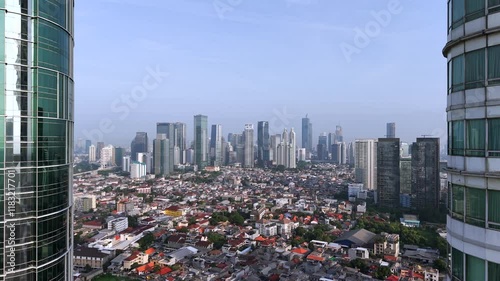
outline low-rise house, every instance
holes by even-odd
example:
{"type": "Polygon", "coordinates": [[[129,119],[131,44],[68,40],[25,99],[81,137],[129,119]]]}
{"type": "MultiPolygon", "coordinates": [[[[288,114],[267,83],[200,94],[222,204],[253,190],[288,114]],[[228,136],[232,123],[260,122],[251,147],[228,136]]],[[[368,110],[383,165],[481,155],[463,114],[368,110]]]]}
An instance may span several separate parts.
{"type": "Polygon", "coordinates": [[[73,252],[73,265],[76,267],[84,268],[88,265],[94,269],[102,269],[103,265],[109,260],[110,256],[107,254],[100,252],[97,248],[80,247],[76,247],[73,252]]]}

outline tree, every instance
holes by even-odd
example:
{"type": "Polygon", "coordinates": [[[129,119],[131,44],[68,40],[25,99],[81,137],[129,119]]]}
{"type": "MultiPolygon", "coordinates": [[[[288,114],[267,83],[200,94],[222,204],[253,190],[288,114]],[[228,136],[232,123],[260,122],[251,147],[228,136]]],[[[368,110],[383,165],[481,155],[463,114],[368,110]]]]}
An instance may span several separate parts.
{"type": "Polygon", "coordinates": [[[446,262],[442,259],[436,259],[434,262],[433,267],[437,269],[441,272],[445,272],[447,268],[447,266],[446,262]]]}
{"type": "Polygon", "coordinates": [[[196,224],[197,221],[196,217],[190,217],[188,221],[188,224],[191,225],[196,224]]]}
{"type": "Polygon", "coordinates": [[[384,266],[380,266],[375,273],[375,278],[383,280],[387,279],[392,273],[389,267],[384,266]]]}
{"type": "Polygon", "coordinates": [[[355,260],[351,260],[349,264],[350,267],[359,269],[361,272],[365,274],[368,273],[369,266],[368,266],[364,260],[360,259],[353,259],[355,260]]]}
{"type": "Polygon", "coordinates": [[[232,212],[229,218],[230,223],[235,224],[239,226],[243,225],[245,220],[241,214],[238,213],[240,212],[232,212]]]}
{"type": "Polygon", "coordinates": [[[222,247],[223,245],[227,243],[226,237],[222,235],[214,232],[210,232],[207,236],[208,240],[209,241],[214,244],[214,248],[217,249],[223,248],[222,247]]]}
{"type": "Polygon", "coordinates": [[[148,232],[138,241],[140,249],[140,250],[144,251],[144,250],[148,249],[155,240],[155,239],[154,235],[150,232],[148,232]]]}
{"type": "Polygon", "coordinates": [[[128,220],[128,226],[131,227],[137,227],[138,225],[138,218],[135,216],[127,216],[128,220]]]}

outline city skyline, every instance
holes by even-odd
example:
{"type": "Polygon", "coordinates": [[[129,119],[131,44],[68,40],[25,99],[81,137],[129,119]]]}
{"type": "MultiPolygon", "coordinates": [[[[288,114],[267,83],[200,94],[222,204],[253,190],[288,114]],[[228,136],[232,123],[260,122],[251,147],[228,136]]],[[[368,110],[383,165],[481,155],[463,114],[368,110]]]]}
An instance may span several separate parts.
{"type": "MultiPolygon", "coordinates": [[[[211,2],[195,1],[135,3],[127,0],[118,6],[112,0],[100,1],[91,0],[78,3],[76,28],[80,37],[94,40],[83,40],[75,47],[76,71],[80,77],[76,90],[80,93],[76,107],[75,138],[93,139],[83,134],[99,130],[104,142],[122,145],[137,131],[145,131],[154,137],[155,123],[169,120],[192,124],[192,115],[200,113],[209,116],[211,124],[223,124],[225,132],[238,132],[244,124],[268,120],[271,134],[280,134],[284,128],[294,127],[300,137],[300,119],[308,113],[316,133],[332,130],[339,124],[344,127],[347,138],[376,138],[385,136],[385,123],[395,121],[398,125],[398,137],[404,140],[411,140],[421,135],[446,135],[446,101],[437,94],[446,90],[446,66],[440,52],[446,41],[446,31],[434,27],[446,25],[446,17],[440,12],[447,9],[444,1],[426,3],[397,1],[400,13],[392,14],[390,23],[379,24],[381,31],[347,61],[341,47],[343,43],[357,47],[354,38],[358,29],[364,31],[367,24],[377,22],[372,14],[388,10],[388,1],[378,2],[363,0],[354,2],[332,3],[325,1],[307,1],[303,4],[292,3],[288,0],[268,1],[254,1],[232,7],[221,20],[211,2]],[[136,87],[148,89],[146,94],[125,103],[120,96],[129,96],[136,87]],[[129,67],[117,69],[112,66],[121,63],[118,56],[132,53],[137,54],[128,61],[129,67]],[[128,41],[130,32],[141,34],[118,50],[112,47],[116,41],[128,41]],[[423,80],[419,87],[409,87],[416,76],[423,80]],[[424,12],[430,20],[416,26],[424,12]],[[159,35],[153,31],[158,27],[170,32],[159,35]],[[126,15],[136,14],[137,20],[132,23],[126,15]],[[153,87],[142,87],[145,78],[153,87]],[[116,32],[116,24],[128,32],[116,32]],[[408,50],[414,50],[415,56],[409,57],[408,50]],[[99,4],[99,11],[94,11],[95,3],[99,4]],[[253,97],[242,103],[243,97],[253,97]],[[428,44],[419,44],[424,39],[428,44]]],[[[192,130],[188,130],[188,139],[193,140],[192,130]]]]}

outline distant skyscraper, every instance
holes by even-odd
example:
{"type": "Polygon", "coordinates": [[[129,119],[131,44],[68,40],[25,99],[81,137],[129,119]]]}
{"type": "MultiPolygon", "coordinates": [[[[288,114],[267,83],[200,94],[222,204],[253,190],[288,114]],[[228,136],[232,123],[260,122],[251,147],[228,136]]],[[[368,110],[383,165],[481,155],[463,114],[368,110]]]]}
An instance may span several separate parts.
{"type": "Polygon", "coordinates": [[[270,160],[273,165],[277,165],[277,163],[278,155],[277,157],[278,151],[278,145],[280,144],[281,140],[281,136],[280,134],[270,135],[270,160]]]}
{"type": "Polygon", "coordinates": [[[332,161],[337,164],[343,165],[347,163],[347,156],[348,158],[347,152],[348,154],[347,145],[343,142],[338,142],[332,145],[332,161]]]}
{"type": "Polygon", "coordinates": [[[85,153],[89,154],[87,153],[89,153],[89,148],[91,144],[92,146],[92,144],[91,140],[86,140],[85,143],[85,153]]]}
{"type": "Polygon", "coordinates": [[[296,135],[292,127],[290,133],[285,129],[282,135],[280,144],[278,144],[277,152],[276,157],[277,155],[277,165],[282,165],[286,168],[296,168],[296,135]]]}
{"type": "Polygon", "coordinates": [[[101,150],[101,156],[100,160],[101,166],[105,167],[110,166],[114,166],[115,164],[114,159],[115,149],[112,145],[108,145],[101,150]]]}
{"type": "Polygon", "coordinates": [[[270,143],[269,126],[269,122],[265,121],[259,121],[258,124],[257,136],[258,158],[257,156],[259,166],[262,167],[266,166],[270,160],[270,143]]]}
{"type": "Polygon", "coordinates": [[[122,171],[126,172],[130,172],[131,158],[130,156],[124,156],[122,162],[123,160],[122,171]]]}
{"type": "Polygon", "coordinates": [[[195,115],[194,118],[194,151],[195,155],[194,160],[195,164],[197,165],[199,169],[204,169],[208,164],[208,117],[203,115],[195,115]]]}
{"type": "Polygon", "coordinates": [[[103,149],[105,145],[104,146],[104,142],[97,142],[96,147],[96,161],[101,159],[102,155],[101,157],[102,148],[103,149]]]}
{"type": "Polygon", "coordinates": [[[328,133],[328,135],[327,148],[329,153],[332,153],[332,149],[333,149],[332,145],[337,142],[336,141],[335,133],[328,133]]]}
{"type": "Polygon", "coordinates": [[[412,202],[412,206],[418,209],[433,208],[439,208],[440,177],[439,170],[440,160],[440,151],[439,138],[417,138],[417,141],[412,144],[412,161],[411,165],[412,173],[412,193],[415,197],[412,202]]]}
{"type": "Polygon", "coordinates": [[[89,162],[95,162],[97,159],[96,151],[96,147],[94,145],[90,145],[89,150],[89,162]]]}
{"type": "Polygon", "coordinates": [[[386,126],[386,138],[395,138],[396,136],[396,123],[387,123],[386,126]]]}
{"type": "Polygon", "coordinates": [[[410,145],[408,143],[402,142],[401,145],[401,157],[404,157],[405,158],[410,156],[410,145]]]}
{"type": "Polygon", "coordinates": [[[222,166],[223,162],[222,161],[223,156],[222,145],[222,125],[214,124],[216,125],[212,125],[211,131],[210,148],[210,155],[211,165],[214,166],[222,166]]]}
{"type": "Polygon", "coordinates": [[[346,159],[346,163],[350,165],[350,166],[354,166],[355,164],[355,144],[354,142],[350,142],[347,146],[346,151],[347,149],[346,155],[347,153],[346,159]]]}
{"type": "Polygon", "coordinates": [[[148,152],[148,137],[146,132],[137,132],[135,138],[132,140],[131,145],[131,157],[132,161],[138,161],[138,157],[137,154],[140,153],[144,153],[148,152]]]}
{"type": "Polygon", "coordinates": [[[244,143],[244,161],[243,166],[247,168],[251,168],[254,167],[254,129],[252,124],[245,124],[245,129],[243,133],[244,143]]]}
{"type": "Polygon", "coordinates": [[[121,147],[116,147],[114,156],[115,160],[114,161],[116,166],[121,167],[122,167],[123,163],[123,157],[125,153],[125,149],[121,147]]]}
{"type": "Polygon", "coordinates": [[[377,150],[376,144],[378,140],[370,139],[365,139],[361,140],[355,140],[355,177],[357,182],[364,184],[365,189],[371,190],[376,189],[376,185],[377,181],[376,176],[377,154],[376,150],[377,150]]]}
{"type": "Polygon", "coordinates": [[[133,179],[142,178],[146,176],[147,172],[147,165],[144,163],[136,161],[132,161],[131,165],[130,166],[130,177],[133,179]]]}
{"type": "Polygon", "coordinates": [[[306,153],[310,153],[312,151],[313,143],[313,138],[312,125],[309,118],[308,119],[308,115],[306,115],[306,117],[302,119],[302,147],[306,149],[306,153]]]}
{"type": "Polygon", "coordinates": [[[318,160],[324,160],[328,159],[328,148],[327,146],[328,138],[326,133],[324,133],[320,135],[318,139],[317,152],[317,156],[318,160]]]}
{"type": "Polygon", "coordinates": [[[169,175],[171,170],[169,166],[170,166],[170,141],[165,134],[158,134],[156,138],[153,142],[153,152],[154,174],[158,176],[162,176],[169,175]]]}
{"type": "Polygon", "coordinates": [[[169,158],[168,157],[169,164],[164,166],[169,168],[168,174],[169,173],[173,172],[175,163],[175,160],[176,142],[178,138],[177,134],[176,123],[157,123],[157,136],[160,135],[165,135],[165,136],[167,140],[168,138],[169,150],[167,154],[169,158]]]}
{"type": "Polygon", "coordinates": [[[379,138],[377,145],[377,199],[380,206],[388,208],[395,208],[399,207],[400,189],[400,140],[395,138],[379,138]]]}
{"type": "Polygon", "coordinates": [[[187,132],[185,123],[177,122],[176,122],[174,126],[175,130],[174,134],[175,136],[175,140],[174,147],[178,147],[179,153],[179,162],[183,164],[185,164],[186,160],[186,148],[187,150],[186,141],[187,143],[186,136],[186,132],[187,132]]]}
{"type": "Polygon", "coordinates": [[[302,148],[298,149],[298,161],[306,161],[306,152],[305,148],[302,148]]]}
{"type": "Polygon", "coordinates": [[[153,156],[148,152],[138,152],[137,155],[138,161],[135,161],[142,163],[146,165],[146,172],[149,173],[154,173],[153,168],[153,156]]]}
{"type": "Polygon", "coordinates": [[[343,138],[343,131],[341,126],[337,124],[335,134],[335,139],[338,144],[338,142],[342,142],[344,141],[343,138]]]}
{"type": "Polygon", "coordinates": [[[403,194],[410,194],[412,193],[411,186],[412,185],[411,178],[412,171],[411,166],[411,158],[409,157],[403,157],[401,158],[400,159],[400,193],[403,194]]]}

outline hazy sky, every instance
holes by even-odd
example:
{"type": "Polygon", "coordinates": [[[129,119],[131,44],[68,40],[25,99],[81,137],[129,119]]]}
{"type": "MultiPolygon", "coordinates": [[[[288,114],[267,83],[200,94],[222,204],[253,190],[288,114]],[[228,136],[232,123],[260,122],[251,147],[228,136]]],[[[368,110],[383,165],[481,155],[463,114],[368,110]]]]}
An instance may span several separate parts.
{"type": "Polygon", "coordinates": [[[137,131],[147,131],[151,141],[154,137],[156,122],[186,122],[188,127],[188,139],[192,139],[193,115],[200,114],[208,115],[209,124],[222,124],[224,137],[231,132],[241,132],[245,124],[268,120],[272,132],[279,133],[286,127],[294,127],[300,144],[301,118],[308,114],[313,124],[314,144],[321,132],[333,132],[338,124],[342,125],[345,139],[384,137],[387,122],[397,122],[396,135],[403,140],[412,141],[421,134],[443,136],[446,131],[446,61],[440,53],[446,42],[446,1],[374,0],[341,1],[335,0],[82,0],[75,3],[75,64],[76,104],[75,137],[96,140],[102,137],[106,143],[128,146],[137,131]]]}

